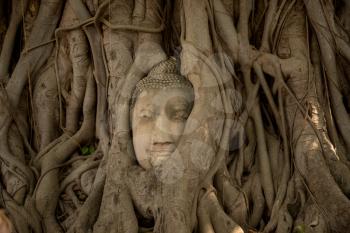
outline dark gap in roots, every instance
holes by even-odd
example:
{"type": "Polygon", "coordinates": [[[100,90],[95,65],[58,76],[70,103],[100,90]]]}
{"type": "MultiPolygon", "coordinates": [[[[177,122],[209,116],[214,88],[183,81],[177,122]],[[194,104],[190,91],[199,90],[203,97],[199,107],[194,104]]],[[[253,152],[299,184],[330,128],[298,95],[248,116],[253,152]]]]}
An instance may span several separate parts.
{"type": "MultiPolygon", "coordinates": [[[[254,9],[250,17],[249,21],[251,25],[249,25],[250,30],[249,35],[250,40],[250,44],[254,45],[257,49],[261,46],[261,40],[263,32],[264,24],[263,16],[267,13],[266,12],[265,8],[266,8],[264,1],[254,1],[254,9]]],[[[238,18],[236,22],[238,23],[238,18]]]]}
{"type": "Polygon", "coordinates": [[[301,200],[300,195],[297,195],[295,199],[292,203],[287,204],[287,209],[290,215],[291,215],[293,219],[294,221],[297,217],[300,211],[301,207],[301,200]]]}
{"type": "Polygon", "coordinates": [[[9,68],[9,74],[12,74],[20,57],[22,51],[24,47],[24,43],[23,36],[24,38],[23,31],[23,21],[18,27],[16,34],[15,40],[14,44],[16,45],[20,44],[20,46],[14,46],[11,57],[9,68]]]}
{"type": "Polygon", "coordinates": [[[257,76],[252,74],[251,75],[251,82],[254,84],[256,84],[258,80],[257,76]]]}
{"type": "Polygon", "coordinates": [[[335,0],[334,3],[336,14],[338,15],[342,10],[345,6],[345,1],[348,1],[346,0],[335,0]]]}
{"type": "Polygon", "coordinates": [[[251,171],[249,170],[244,169],[242,175],[242,183],[243,183],[247,182],[248,178],[251,173],[251,171]]]}
{"type": "Polygon", "coordinates": [[[234,156],[234,152],[238,151],[240,148],[241,147],[245,145],[247,141],[247,137],[245,132],[243,129],[243,133],[239,132],[239,129],[233,131],[233,132],[231,131],[230,139],[229,144],[229,153],[231,157],[234,156]],[[242,140],[244,141],[241,141],[242,140]]]}
{"type": "Polygon", "coordinates": [[[349,100],[350,96],[346,95],[343,95],[342,99],[343,101],[343,103],[348,114],[349,112],[350,114],[350,101],[349,100]]]}
{"type": "Polygon", "coordinates": [[[1,53],[3,39],[4,39],[6,31],[7,26],[8,28],[9,18],[10,18],[9,16],[11,12],[10,9],[10,1],[0,1],[0,51],[1,53]]]}
{"type": "Polygon", "coordinates": [[[271,119],[272,111],[268,103],[268,102],[267,98],[263,95],[261,95],[260,100],[262,115],[263,122],[265,123],[264,127],[269,133],[274,134],[278,128],[276,122],[272,117],[271,119]]]}
{"type": "Polygon", "coordinates": [[[174,24],[174,11],[175,1],[167,0],[166,0],[165,7],[164,15],[165,21],[165,28],[162,34],[162,38],[165,51],[169,56],[173,56],[178,57],[179,55],[179,51],[177,51],[180,47],[180,42],[178,39],[178,35],[180,35],[180,32],[175,30],[177,28],[174,24]]]}
{"type": "Polygon", "coordinates": [[[138,221],[138,225],[139,225],[141,231],[139,232],[144,232],[153,231],[153,230],[155,223],[154,218],[149,219],[145,218],[139,214],[137,210],[135,209],[136,216],[138,221]]]}
{"type": "MultiPolygon", "coordinates": [[[[269,221],[271,216],[270,216],[268,208],[265,207],[267,206],[265,206],[263,214],[260,222],[258,226],[261,227],[259,228],[265,227],[265,226],[269,221]]],[[[262,194],[264,197],[265,199],[265,196],[263,192],[262,194]]],[[[263,229],[259,229],[261,230],[263,229]]]]}

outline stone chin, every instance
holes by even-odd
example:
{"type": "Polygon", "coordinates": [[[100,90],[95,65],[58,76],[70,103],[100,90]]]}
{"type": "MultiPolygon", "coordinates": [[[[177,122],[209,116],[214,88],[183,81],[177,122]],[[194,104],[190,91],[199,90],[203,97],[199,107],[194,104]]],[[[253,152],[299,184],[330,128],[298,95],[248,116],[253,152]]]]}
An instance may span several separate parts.
{"type": "Polygon", "coordinates": [[[151,156],[150,157],[150,162],[152,167],[155,167],[160,166],[160,165],[171,157],[172,152],[152,152],[151,156]]]}

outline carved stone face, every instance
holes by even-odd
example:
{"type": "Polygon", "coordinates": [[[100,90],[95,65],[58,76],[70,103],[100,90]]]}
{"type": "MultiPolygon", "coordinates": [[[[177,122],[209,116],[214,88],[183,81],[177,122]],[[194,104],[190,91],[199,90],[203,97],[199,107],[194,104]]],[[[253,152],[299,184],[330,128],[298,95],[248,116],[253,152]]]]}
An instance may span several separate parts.
{"type": "Polygon", "coordinates": [[[193,101],[193,91],[188,88],[168,88],[166,89],[150,89],[142,91],[136,100],[134,108],[132,112],[132,120],[133,144],[137,160],[141,167],[145,169],[149,169],[159,164],[170,156],[174,152],[183,133],[186,121],[192,109],[193,101]]]}

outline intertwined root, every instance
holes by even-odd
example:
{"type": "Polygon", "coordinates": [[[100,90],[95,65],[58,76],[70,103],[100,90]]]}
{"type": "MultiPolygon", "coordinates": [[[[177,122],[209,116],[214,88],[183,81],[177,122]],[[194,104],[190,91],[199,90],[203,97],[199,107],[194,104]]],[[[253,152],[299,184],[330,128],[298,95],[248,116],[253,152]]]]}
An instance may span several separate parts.
{"type": "Polygon", "coordinates": [[[13,1],[5,38],[1,41],[0,66],[0,150],[2,181],[0,203],[9,213],[17,232],[126,232],[151,231],[154,218],[153,232],[191,232],[195,229],[199,232],[231,232],[256,231],[286,233],[293,232],[347,232],[350,227],[350,173],[347,153],[350,149],[348,97],[348,64],[350,60],[349,29],[349,4],[331,1],[281,1],[191,0],[175,1],[157,0],[69,1],[42,0],[34,24],[23,26],[24,50],[15,43],[20,23],[27,23],[24,13],[33,8],[33,1],[13,1]],[[171,55],[180,55],[181,71],[193,84],[197,99],[190,120],[200,127],[188,127],[178,148],[184,155],[184,173],[175,184],[163,183],[155,174],[143,170],[136,164],[131,143],[129,109],[130,96],[137,82],[148,73],[151,68],[171,55]],[[242,125],[237,135],[232,131],[237,121],[242,125]],[[238,147],[229,152],[235,138],[239,140],[238,147]],[[246,106],[237,104],[237,92],[246,106]],[[199,169],[198,164],[209,164],[205,169],[199,169]],[[146,219],[147,227],[142,227],[142,219],[146,219]],[[230,90],[238,90],[234,96],[230,90]],[[20,51],[19,59],[14,55],[20,51]]]}

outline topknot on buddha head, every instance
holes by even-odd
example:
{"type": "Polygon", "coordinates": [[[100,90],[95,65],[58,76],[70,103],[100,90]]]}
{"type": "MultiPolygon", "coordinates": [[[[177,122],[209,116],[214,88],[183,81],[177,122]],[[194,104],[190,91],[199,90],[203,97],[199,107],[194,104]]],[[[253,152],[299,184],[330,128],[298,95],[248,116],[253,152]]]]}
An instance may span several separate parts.
{"type": "Polygon", "coordinates": [[[137,84],[132,97],[132,105],[133,107],[137,98],[143,90],[154,89],[159,89],[178,88],[182,88],[186,89],[187,87],[191,92],[193,88],[191,82],[185,77],[181,75],[180,70],[179,63],[174,56],[164,61],[153,67],[147,76],[139,81],[137,84]]]}

